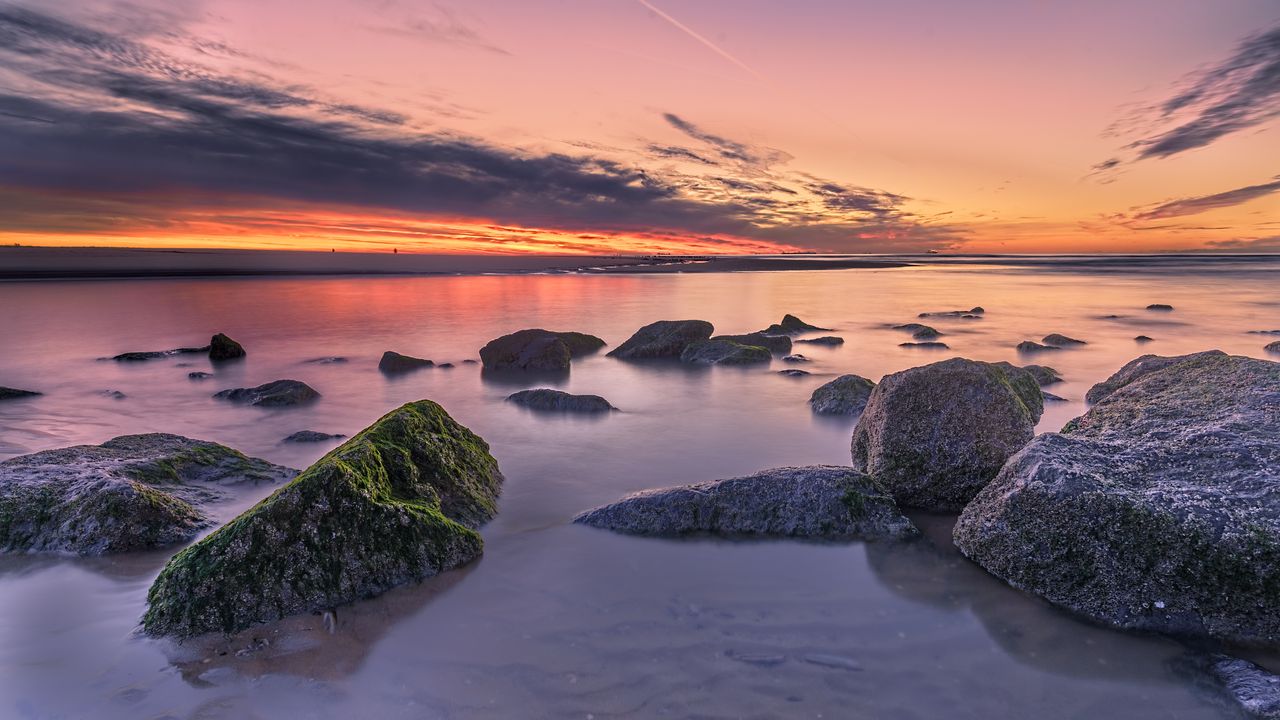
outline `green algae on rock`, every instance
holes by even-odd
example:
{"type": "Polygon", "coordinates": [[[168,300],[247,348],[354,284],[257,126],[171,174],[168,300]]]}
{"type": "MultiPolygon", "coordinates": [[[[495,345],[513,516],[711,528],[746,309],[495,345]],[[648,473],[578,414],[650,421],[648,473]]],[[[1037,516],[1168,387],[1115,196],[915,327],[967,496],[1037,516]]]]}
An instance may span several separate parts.
{"type": "Polygon", "coordinates": [[[828,415],[859,415],[863,410],[876,383],[855,374],[845,374],[815,389],[808,401],[814,413],[828,415]]]}
{"type": "Polygon", "coordinates": [[[710,338],[715,329],[710,322],[699,320],[664,320],[651,323],[638,329],[629,339],[608,353],[608,356],[624,359],[640,359],[679,358],[688,346],[694,343],[710,338]]]}
{"type": "Polygon", "coordinates": [[[462,565],[481,555],[483,543],[475,529],[494,515],[502,477],[485,441],[452,419],[439,404],[423,399],[394,410],[334,450],[262,502],[170,560],[148,592],[149,607],[142,621],[145,632],[152,635],[190,636],[212,632],[232,633],[258,623],[346,604],[462,565]]]}
{"type": "Polygon", "coordinates": [[[705,365],[744,365],[770,362],[772,354],[768,347],[745,344],[721,337],[695,342],[688,345],[680,355],[680,360],[685,363],[705,365]]]}
{"type": "Polygon", "coordinates": [[[527,329],[504,335],[491,341],[478,351],[484,366],[488,370],[568,370],[572,359],[594,353],[605,346],[605,341],[595,336],[578,332],[559,332],[540,329],[527,329]]]}
{"type": "Polygon", "coordinates": [[[244,455],[219,444],[164,433],[119,436],[100,445],[82,445],[38,452],[0,462],[0,552],[56,552],[96,555],[150,549],[188,540],[210,521],[199,507],[224,499],[226,486],[290,480],[297,471],[244,455]]]}

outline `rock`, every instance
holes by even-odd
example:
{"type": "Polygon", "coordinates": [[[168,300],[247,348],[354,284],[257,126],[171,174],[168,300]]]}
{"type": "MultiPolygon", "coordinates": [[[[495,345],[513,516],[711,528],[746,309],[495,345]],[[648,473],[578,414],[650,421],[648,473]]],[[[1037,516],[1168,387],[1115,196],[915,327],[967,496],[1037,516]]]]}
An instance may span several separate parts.
{"type": "Polygon", "coordinates": [[[795,342],[834,347],[844,344],[845,340],[841,337],[835,336],[822,336],[817,338],[796,340],[795,342]]]}
{"type": "Polygon", "coordinates": [[[1053,333],[1045,336],[1041,341],[1046,345],[1061,347],[1067,347],[1077,345],[1086,345],[1087,342],[1057,333],[1053,333]]]}
{"type": "Polygon", "coordinates": [[[1276,341],[1264,346],[1264,351],[1271,353],[1280,353],[1280,341],[1276,341]]]}
{"type": "Polygon", "coordinates": [[[814,413],[828,415],[857,415],[863,412],[875,383],[858,375],[845,374],[815,389],[808,401],[814,413]]]}
{"type": "Polygon", "coordinates": [[[39,392],[0,386],[0,400],[5,400],[35,397],[43,394],[39,392]]]}
{"type": "Polygon", "coordinates": [[[1246,660],[1219,654],[1209,658],[1209,671],[1220,683],[1229,696],[1246,712],[1251,716],[1265,720],[1280,720],[1280,677],[1246,660]]]}
{"type": "Polygon", "coordinates": [[[302,362],[309,364],[342,364],[348,362],[348,358],[340,356],[329,356],[309,359],[302,362]]]}
{"type": "Polygon", "coordinates": [[[224,361],[242,358],[246,356],[246,352],[241,345],[224,334],[217,332],[211,339],[208,349],[209,359],[215,361],[224,361]]]}
{"type": "Polygon", "coordinates": [[[1042,393],[1031,373],[1008,366],[955,358],[885,376],[872,392],[854,432],[851,448],[854,468],[872,475],[900,504],[938,510],[960,509],[997,474],[1006,459],[1030,441],[1043,409],[1042,393]]]}
{"type": "Polygon", "coordinates": [[[1213,351],[1172,358],[1140,357],[1090,392],[1095,406],[1057,433],[1043,433],[1007,462],[997,478],[966,507],[955,527],[953,540],[965,555],[1012,585],[1099,622],[1121,628],[1217,638],[1234,642],[1275,645],[1280,637],[1280,505],[1280,364],[1213,351]]]}
{"type": "Polygon", "coordinates": [[[786,362],[797,363],[807,363],[813,361],[806,356],[797,353],[785,356],[781,359],[786,362]]]}
{"type": "Polygon", "coordinates": [[[899,343],[899,347],[928,349],[949,349],[949,346],[945,342],[931,341],[926,341],[924,342],[909,342],[899,343]]]}
{"type": "Polygon", "coordinates": [[[571,360],[594,352],[605,346],[605,342],[598,337],[576,332],[555,332],[542,329],[529,329],[518,331],[492,340],[478,352],[485,368],[491,370],[513,370],[560,371],[569,369],[571,360]]]}
{"type": "Polygon", "coordinates": [[[760,332],[738,335],[724,335],[711,337],[709,341],[726,340],[743,345],[764,347],[776,354],[785,354],[791,352],[792,342],[790,337],[783,335],[767,335],[760,332]]]}
{"type": "Polygon", "coordinates": [[[773,354],[765,347],[742,344],[721,338],[714,338],[689,344],[680,356],[682,362],[696,364],[742,365],[769,362],[773,354]]]}
{"type": "Polygon", "coordinates": [[[1133,338],[1135,342],[1140,343],[1146,343],[1151,342],[1155,339],[1145,335],[1140,335],[1133,338]]]}
{"type": "Polygon", "coordinates": [[[798,377],[807,376],[811,374],[809,371],[795,368],[789,368],[777,371],[777,374],[789,377],[798,377]]]}
{"type": "Polygon", "coordinates": [[[1280,335],[1280,330],[1252,330],[1246,332],[1249,334],[1253,334],[1276,335],[1280,335]]]}
{"type": "Polygon", "coordinates": [[[289,615],[319,611],[383,593],[393,587],[433,576],[479,557],[484,543],[475,529],[494,515],[502,477],[485,441],[454,421],[438,404],[424,400],[399,407],[325,456],[288,484],[222,528],[172,557],[151,587],[142,624],[146,634],[184,637],[213,632],[232,633],[257,623],[273,621],[289,615]]]}
{"type": "Polygon", "coordinates": [[[434,361],[405,355],[388,350],[381,356],[378,367],[381,372],[388,374],[397,374],[434,366],[434,361]]]}
{"type": "Polygon", "coordinates": [[[301,430],[284,437],[283,442],[292,443],[309,443],[322,442],[344,438],[347,436],[343,434],[332,434],[309,430],[301,430]]]}
{"type": "Polygon", "coordinates": [[[905,324],[895,325],[892,329],[910,332],[915,340],[933,340],[943,335],[934,328],[930,326],[917,323],[907,323],[905,324]]]}
{"type": "Polygon", "coordinates": [[[903,516],[892,499],[868,477],[849,468],[835,466],[781,467],[747,476],[672,488],[650,490],[630,495],[617,502],[579,515],[574,522],[628,534],[660,536],[703,534],[734,536],[770,536],[844,539],[903,538],[918,534],[914,526],[903,516]]]}
{"type": "Polygon", "coordinates": [[[1019,367],[1003,361],[994,364],[1010,369],[1020,369],[1029,372],[1036,381],[1041,387],[1061,382],[1062,378],[1056,369],[1048,366],[1032,364],[1019,367]]]}
{"type": "Polygon", "coordinates": [[[127,395],[123,392],[119,390],[110,389],[100,391],[99,394],[105,397],[117,400],[122,400],[127,398],[127,395]]]}
{"type": "Polygon", "coordinates": [[[285,379],[275,381],[251,388],[240,388],[224,390],[216,393],[212,397],[256,406],[271,407],[290,406],[308,403],[320,397],[320,393],[301,381],[285,379]]]}
{"type": "Polygon", "coordinates": [[[1042,390],[1042,396],[1044,401],[1051,402],[1067,402],[1067,399],[1049,392],[1042,390]]]}
{"type": "Polygon", "coordinates": [[[1171,305],[1165,304],[1151,304],[1145,307],[1149,311],[1161,311],[1166,312],[1171,311],[1174,309],[1171,305]]]}
{"type": "Polygon", "coordinates": [[[1016,346],[1017,352],[1027,354],[1060,350],[1061,348],[1055,346],[1045,345],[1031,341],[1023,341],[1016,346]]]}
{"type": "Polygon", "coordinates": [[[465,359],[460,362],[463,364],[471,364],[469,365],[479,364],[479,361],[474,359],[465,359]]]}
{"type": "Polygon", "coordinates": [[[110,359],[120,362],[140,362],[171,357],[178,355],[203,353],[209,350],[209,346],[203,347],[185,347],[162,351],[137,351],[122,353],[114,356],[110,359]]]}
{"type": "Polygon", "coordinates": [[[679,358],[688,346],[696,342],[707,340],[711,335],[714,329],[711,323],[699,320],[676,320],[674,321],[659,321],[642,327],[624,343],[607,354],[612,357],[629,359],[679,358]]]}
{"type": "Polygon", "coordinates": [[[0,552],[55,552],[97,555],[155,548],[188,540],[210,522],[203,506],[227,499],[227,487],[242,484],[272,483],[291,479],[297,471],[252,458],[219,444],[167,434],[123,435],[99,445],[84,445],[37,452],[0,462],[0,552]]]}
{"type": "Polygon", "coordinates": [[[192,380],[207,380],[213,376],[213,373],[206,372],[202,370],[196,370],[196,371],[187,373],[187,377],[192,380]]]}
{"type": "Polygon", "coordinates": [[[437,368],[442,369],[450,369],[455,367],[453,363],[449,362],[444,362],[436,365],[437,368]]]}
{"type": "Polygon", "coordinates": [[[767,334],[790,335],[806,332],[825,331],[830,331],[832,328],[825,328],[812,325],[801,320],[797,317],[790,314],[786,314],[779,323],[770,326],[761,332],[767,334]]]}
{"type": "Polygon", "coordinates": [[[538,411],[576,412],[596,413],[617,410],[607,400],[597,395],[576,395],[557,390],[544,388],[519,391],[507,397],[507,401],[538,411]]]}
{"type": "Polygon", "coordinates": [[[985,309],[979,306],[968,310],[936,311],[938,312],[922,312],[917,316],[921,318],[930,317],[954,317],[969,319],[977,318],[985,313],[985,309]]]}

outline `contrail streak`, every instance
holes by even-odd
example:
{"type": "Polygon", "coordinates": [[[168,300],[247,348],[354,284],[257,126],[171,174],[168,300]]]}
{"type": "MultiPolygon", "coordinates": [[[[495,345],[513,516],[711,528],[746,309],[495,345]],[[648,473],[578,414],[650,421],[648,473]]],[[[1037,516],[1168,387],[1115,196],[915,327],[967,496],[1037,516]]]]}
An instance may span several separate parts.
{"type": "Polygon", "coordinates": [[[716,53],[762,82],[770,83],[765,77],[737,58],[700,34],[646,0],[636,0],[642,5],[678,29],[685,33],[716,53]]]}

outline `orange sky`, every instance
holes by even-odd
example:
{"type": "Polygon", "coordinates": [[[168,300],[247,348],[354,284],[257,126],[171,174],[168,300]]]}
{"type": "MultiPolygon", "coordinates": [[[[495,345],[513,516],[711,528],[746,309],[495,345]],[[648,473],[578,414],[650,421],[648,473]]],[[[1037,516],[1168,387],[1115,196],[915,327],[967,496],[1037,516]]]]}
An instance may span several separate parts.
{"type": "Polygon", "coordinates": [[[316,0],[305,13],[282,1],[194,0],[162,3],[53,1],[0,6],[0,242],[21,244],[306,248],[443,252],[716,253],[792,251],[905,252],[934,249],[979,252],[1152,251],[1187,249],[1280,250],[1280,80],[1280,11],[1272,0],[1027,3],[1013,0],[872,2],[728,0],[570,0],[552,5],[494,0],[431,4],[394,0],[316,0]]]}

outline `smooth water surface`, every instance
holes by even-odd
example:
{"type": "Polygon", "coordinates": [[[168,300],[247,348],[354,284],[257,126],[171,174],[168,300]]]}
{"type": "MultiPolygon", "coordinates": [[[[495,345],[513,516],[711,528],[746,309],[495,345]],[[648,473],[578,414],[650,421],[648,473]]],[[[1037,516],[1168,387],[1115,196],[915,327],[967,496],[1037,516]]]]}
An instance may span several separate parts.
{"type": "Polygon", "coordinates": [[[1246,331],[1280,329],[1279,275],[1270,268],[1206,262],[1165,272],[956,265],[879,270],[714,274],[139,280],[0,284],[0,385],[40,390],[45,396],[0,404],[0,458],[130,433],[165,431],[211,440],[281,463],[303,468],[337,444],[283,445],[281,438],[302,428],[351,435],[403,402],[430,397],[489,442],[507,478],[498,518],[485,527],[486,555],[470,567],[340,610],[332,634],[318,618],[302,618],[238,638],[221,648],[181,647],[135,635],[147,588],[170,552],[95,559],[0,557],[0,718],[34,718],[550,718],[571,717],[1217,718],[1238,716],[1185,667],[1180,643],[1096,628],[1008,588],[959,556],[949,544],[950,517],[919,516],[927,538],[908,544],[674,541],[627,537],[569,524],[574,514],[638,489],[727,477],[785,464],[848,463],[852,420],[814,417],[804,402],[814,387],[845,371],[872,377],[953,356],[1052,365],[1067,379],[1048,389],[1069,401],[1049,404],[1039,430],[1052,431],[1083,411],[1087,388],[1142,353],[1179,354],[1213,348],[1261,357],[1269,337],[1246,331]],[[837,348],[797,344],[813,376],[789,379],[770,367],[697,369],[675,364],[630,364],[599,355],[577,361],[568,377],[488,376],[468,360],[490,338],[525,327],[590,332],[616,346],[640,326],[659,319],[706,318],[727,334],[762,329],[788,311],[847,339],[837,348]],[[603,395],[623,411],[595,419],[534,414],[503,402],[515,390],[541,385],[603,395]],[[213,400],[213,392],[283,378],[306,380],[324,396],[309,408],[266,410],[213,400]],[[203,344],[218,330],[245,345],[248,359],[214,369],[199,355],[129,365],[97,359],[123,352],[203,344]],[[975,307],[987,309],[982,320],[932,319],[951,351],[900,348],[909,335],[886,328],[926,312],[975,307]],[[386,378],[375,367],[387,349],[457,365],[386,378]],[[1089,341],[1080,348],[1020,358],[1013,345],[1056,331],[1089,341]],[[1149,303],[1171,303],[1172,313],[1148,312],[1149,303]],[[213,371],[213,379],[191,381],[192,370],[213,371]],[[345,363],[307,362],[338,355],[345,363]]]}

